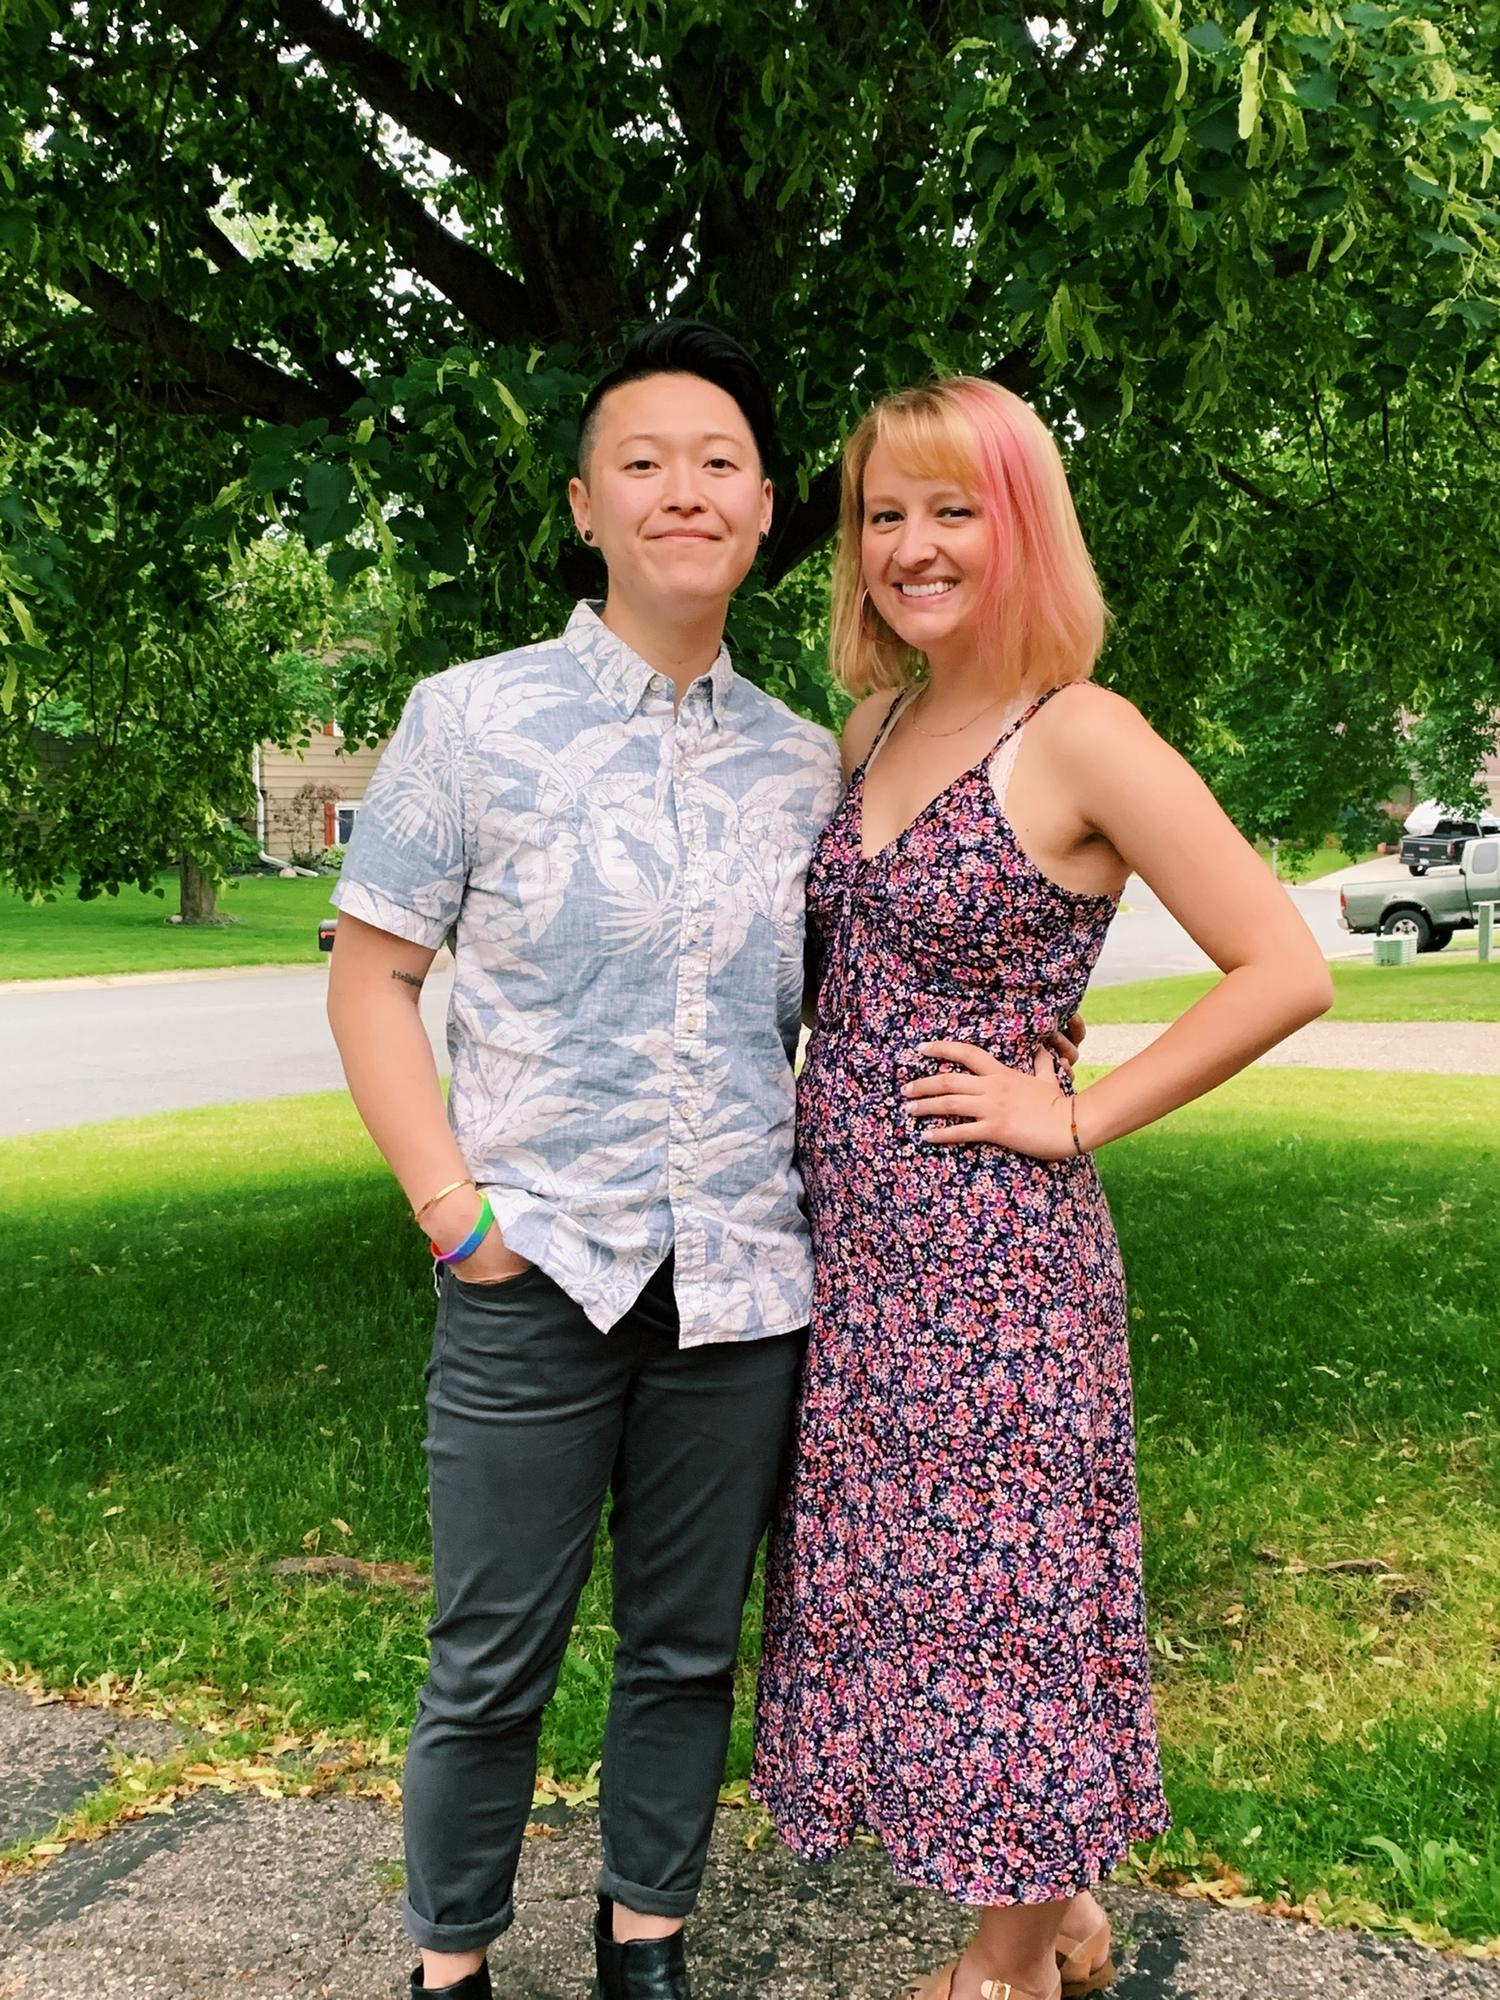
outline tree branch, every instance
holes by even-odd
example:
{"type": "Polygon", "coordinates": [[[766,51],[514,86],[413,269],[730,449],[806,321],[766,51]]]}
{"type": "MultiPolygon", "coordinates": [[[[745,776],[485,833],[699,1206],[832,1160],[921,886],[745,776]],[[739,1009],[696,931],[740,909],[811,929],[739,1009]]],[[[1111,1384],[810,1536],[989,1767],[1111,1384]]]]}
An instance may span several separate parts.
{"type": "MultiPolygon", "coordinates": [[[[190,184],[193,178],[171,154],[158,149],[154,165],[158,173],[169,174],[175,199],[173,221],[182,241],[194,245],[215,270],[237,282],[255,271],[258,260],[250,258],[220,225],[211,210],[220,192],[209,176],[200,173],[197,188],[190,184]]],[[[365,385],[353,371],[326,352],[320,342],[307,336],[300,314],[285,314],[276,330],[316,385],[344,409],[365,393],[365,385]]],[[[126,121],[98,102],[86,88],[81,71],[57,85],[58,92],[81,129],[91,136],[96,130],[118,151],[129,157],[133,136],[126,121]]],[[[288,288],[304,289],[307,277],[283,263],[274,268],[288,288]]],[[[157,212],[158,243],[167,232],[161,212],[157,212]]]]}
{"type": "MultiPolygon", "coordinates": [[[[1258,486],[1225,461],[1210,455],[1208,461],[1217,475],[1226,483],[1270,512],[1286,518],[1295,518],[1300,510],[1288,502],[1258,486]]],[[[1196,445],[1175,426],[1159,416],[1147,419],[1157,432],[1182,450],[1191,452],[1197,449],[1196,445]]]]}
{"type": "Polygon", "coordinates": [[[1321,406],[1321,399],[1315,382],[1312,386],[1312,405],[1320,434],[1322,459],[1330,502],[1336,506],[1340,500],[1332,474],[1329,437],[1321,406]]]}
{"type": "Polygon", "coordinates": [[[208,345],[189,321],[176,313],[148,302],[89,258],[59,282],[105,325],[183,369],[192,379],[192,386],[208,394],[219,413],[252,416],[271,422],[296,424],[316,418],[339,419],[346,405],[313,385],[284,374],[244,350],[232,346],[219,350],[208,345]]]}
{"type": "Polygon", "coordinates": [[[542,316],[534,312],[527,286],[495,264],[490,258],[448,230],[408,188],[366,154],[355,165],[356,187],[364,204],[384,216],[408,263],[480,331],[498,341],[518,343],[533,335],[542,316]]]}
{"type": "MultiPolygon", "coordinates": [[[[548,188],[534,192],[522,175],[507,171],[498,192],[521,277],[518,281],[442,227],[413,196],[389,183],[385,207],[398,224],[423,276],[489,335],[514,341],[520,333],[547,342],[566,337],[586,344],[603,342],[621,319],[622,302],[613,283],[613,240],[597,213],[582,203],[565,208],[548,188]]],[[[455,70],[463,97],[453,97],[408,81],[402,64],[313,0],[272,0],[286,32],[306,43],[326,66],[347,78],[371,106],[490,186],[505,145],[504,111],[515,93],[515,67],[509,51],[491,34],[477,34],[439,0],[425,10],[452,28],[457,38],[455,70]],[[487,107],[482,117],[464,98],[487,107]]],[[[368,173],[382,173],[372,160],[368,173]]]]}
{"type": "Polygon", "coordinates": [[[460,101],[425,85],[409,82],[403,65],[314,0],[273,0],[274,11],[293,40],[307,44],[325,66],[348,77],[365,100],[414,136],[487,182],[491,177],[501,141],[484,120],[460,101]]]}
{"type": "Polygon", "coordinates": [[[71,374],[41,376],[36,366],[25,366],[13,356],[0,358],[0,385],[23,387],[34,393],[43,379],[48,390],[58,393],[70,408],[115,410],[125,401],[141,405],[163,415],[223,417],[227,411],[224,397],[191,383],[121,379],[102,380],[71,374]]]}

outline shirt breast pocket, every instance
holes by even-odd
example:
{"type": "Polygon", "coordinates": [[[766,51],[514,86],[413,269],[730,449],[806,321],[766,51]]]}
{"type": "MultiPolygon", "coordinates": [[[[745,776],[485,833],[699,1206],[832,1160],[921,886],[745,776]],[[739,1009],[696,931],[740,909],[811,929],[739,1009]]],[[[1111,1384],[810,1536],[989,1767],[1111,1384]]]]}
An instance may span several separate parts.
{"type": "Polygon", "coordinates": [[[736,847],[736,870],[741,890],[751,911],[769,921],[784,939],[795,942],[799,951],[804,922],[807,875],[811,852],[811,840],[783,826],[742,835],[736,847]]]}

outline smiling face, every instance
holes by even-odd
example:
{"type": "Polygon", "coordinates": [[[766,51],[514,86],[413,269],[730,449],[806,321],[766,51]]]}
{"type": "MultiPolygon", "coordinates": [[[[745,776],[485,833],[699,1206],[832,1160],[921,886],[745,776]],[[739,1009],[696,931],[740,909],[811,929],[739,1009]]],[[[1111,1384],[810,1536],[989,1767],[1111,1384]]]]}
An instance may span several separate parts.
{"type": "Polygon", "coordinates": [[[974,628],[982,611],[993,552],[993,530],[975,479],[961,481],[955,473],[931,477],[904,466],[884,438],[876,442],[864,467],[861,560],[863,580],[874,608],[902,641],[929,658],[949,650],[974,628]]]}
{"type": "Polygon", "coordinates": [[[684,608],[700,613],[727,601],[751,567],[761,534],[770,527],[772,496],[748,422],[733,397],[703,377],[662,373],[630,381],[610,391],[598,408],[586,477],[572,480],[568,495],[580,533],[589,532],[607,562],[611,595],[658,614],[684,608]]]}

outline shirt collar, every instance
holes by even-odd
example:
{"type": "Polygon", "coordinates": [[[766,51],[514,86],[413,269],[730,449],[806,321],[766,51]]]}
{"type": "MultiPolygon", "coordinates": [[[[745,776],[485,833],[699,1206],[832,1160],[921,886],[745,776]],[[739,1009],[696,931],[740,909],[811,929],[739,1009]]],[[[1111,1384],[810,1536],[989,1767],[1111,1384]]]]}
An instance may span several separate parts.
{"type": "MultiPolygon", "coordinates": [[[[580,600],[575,606],[563,634],[565,644],[584,665],[603,694],[627,715],[633,714],[643,701],[653,679],[662,678],[670,689],[670,677],[662,675],[602,622],[602,600],[580,600]]],[[[723,725],[734,672],[726,647],[722,643],[708,673],[711,709],[715,722],[723,725]]]]}

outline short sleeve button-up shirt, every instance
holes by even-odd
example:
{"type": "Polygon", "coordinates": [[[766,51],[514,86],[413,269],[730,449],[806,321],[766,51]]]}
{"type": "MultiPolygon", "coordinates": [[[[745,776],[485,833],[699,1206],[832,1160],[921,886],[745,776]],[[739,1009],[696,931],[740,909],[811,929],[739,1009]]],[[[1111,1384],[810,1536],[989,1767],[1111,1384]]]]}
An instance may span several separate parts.
{"type": "Polygon", "coordinates": [[[341,911],[426,947],[452,937],[456,973],[448,1023],[451,1127],[472,1173],[489,1197],[508,1245],[552,1276],[605,1332],[626,1312],[670,1249],[683,1346],[771,1336],[807,1322],[812,1260],[793,1152],[793,1066],[802,1004],[804,879],[812,845],[841,794],[835,739],[734,673],[725,650],[674,706],[672,686],[580,603],[561,638],[462,665],[418,684],[368,786],[333,899],[341,911]]]}

